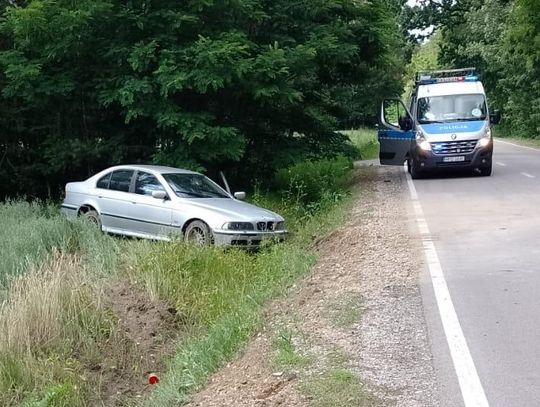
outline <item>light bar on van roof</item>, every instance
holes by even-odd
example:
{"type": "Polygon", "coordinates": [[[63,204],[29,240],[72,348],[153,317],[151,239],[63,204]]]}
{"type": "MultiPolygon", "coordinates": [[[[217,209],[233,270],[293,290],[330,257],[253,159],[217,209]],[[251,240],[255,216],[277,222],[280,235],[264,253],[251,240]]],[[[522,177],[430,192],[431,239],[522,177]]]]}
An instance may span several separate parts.
{"type": "Polygon", "coordinates": [[[426,74],[425,76],[421,76],[417,82],[418,85],[434,84],[439,83],[464,82],[474,82],[479,80],[478,76],[462,76],[452,77],[432,78],[426,74]]]}
{"type": "Polygon", "coordinates": [[[475,76],[476,74],[476,68],[472,67],[467,68],[456,69],[438,70],[430,70],[418,71],[415,78],[418,82],[420,79],[420,77],[439,78],[459,77],[464,76],[462,77],[475,76]]]}

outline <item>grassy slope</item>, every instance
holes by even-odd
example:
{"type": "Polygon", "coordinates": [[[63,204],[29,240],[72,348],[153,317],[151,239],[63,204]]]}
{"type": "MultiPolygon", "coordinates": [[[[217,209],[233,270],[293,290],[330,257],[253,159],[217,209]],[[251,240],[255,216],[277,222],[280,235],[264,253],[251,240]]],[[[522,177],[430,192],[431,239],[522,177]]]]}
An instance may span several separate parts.
{"type": "Polygon", "coordinates": [[[207,318],[202,335],[193,335],[179,346],[177,353],[170,365],[170,371],[147,405],[173,406],[185,401],[190,392],[202,384],[211,373],[226,363],[251,336],[260,322],[264,304],[270,299],[285,292],[286,288],[300,276],[308,272],[315,261],[315,256],[308,246],[312,241],[342,223],[349,201],[345,200],[329,209],[307,219],[288,243],[272,247],[255,256],[242,253],[233,253],[228,262],[221,262],[218,269],[206,269],[203,279],[208,277],[219,280],[218,284],[201,284],[199,278],[194,282],[189,277],[187,283],[193,286],[189,289],[197,287],[196,292],[204,294],[196,302],[206,302],[205,306],[198,311],[204,314],[201,318],[207,318]],[[203,291],[203,287],[219,287],[221,292],[209,294],[203,291]],[[219,310],[218,313],[207,313],[212,310],[219,310]]]}
{"type": "Polygon", "coordinates": [[[326,170],[318,172],[325,177],[324,182],[316,182],[316,176],[310,177],[310,184],[302,185],[302,171],[319,171],[311,165],[303,165],[292,174],[301,178],[294,181],[294,187],[280,195],[257,194],[254,199],[261,205],[285,214],[292,236],[286,243],[265,247],[257,254],[240,251],[186,246],[183,242],[163,243],[119,239],[100,234],[87,224],[66,222],[54,207],[20,202],[0,205],[0,221],[5,225],[0,240],[0,249],[4,255],[0,260],[0,274],[3,279],[4,298],[0,306],[0,326],[5,328],[0,336],[0,405],[49,406],[83,406],[100,393],[95,383],[89,383],[85,372],[100,363],[100,344],[116,340],[117,322],[110,309],[104,308],[103,287],[112,276],[124,278],[145,289],[148,294],[167,301],[184,317],[189,331],[177,348],[166,374],[148,404],[164,406],[180,403],[214,371],[228,361],[249,338],[259,323],[265,302],[283,293],[294,280],[309,271],[316,257],[310,249],[311,242],[341,223],[348,203],[343,186],[327,186],[332,190],[316,189],[333,178],[326,172],[340,169],[341,164],[321,163],[326,170]],[[307,196],[318,198],[308,202],[307,196]]]}

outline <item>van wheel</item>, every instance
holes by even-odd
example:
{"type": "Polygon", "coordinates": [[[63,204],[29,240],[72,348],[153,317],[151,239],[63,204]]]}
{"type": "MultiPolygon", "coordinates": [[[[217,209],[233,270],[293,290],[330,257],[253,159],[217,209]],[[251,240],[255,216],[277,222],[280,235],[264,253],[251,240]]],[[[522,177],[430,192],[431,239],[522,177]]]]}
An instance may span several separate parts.
{"type": "Polygon", "coordinates": [[[412,160],[410,173],[412,179],[420,179],[424,177],[425,175],[425,173],[421,170],[420,169],[418,164],[413,158],[412,160]]]}
{"type": "Polygon", "coordinates": [[[492,164],[490,161],[489,166],[482,168],[479,169],[481,177],[482,176],[491,176],[492,172],[492,164]]]}
{"type": "Polygon", "coordinates": [[[213,236],[211,231],[208,225],[201,221],[192,221],[187,227],[184,234],[184,237],[186,241],[194,244],[200,246],[207,246],[213,244],[213,236]]]}
{"type": "Polygon", "coordinates": [[[101,231],[102,229],[102,225],[101,221],[100,216],[97,211],[93,210],[89,210],[83,214],[83,217],[88,220],[93,224],[97,226],[101,231]]]}

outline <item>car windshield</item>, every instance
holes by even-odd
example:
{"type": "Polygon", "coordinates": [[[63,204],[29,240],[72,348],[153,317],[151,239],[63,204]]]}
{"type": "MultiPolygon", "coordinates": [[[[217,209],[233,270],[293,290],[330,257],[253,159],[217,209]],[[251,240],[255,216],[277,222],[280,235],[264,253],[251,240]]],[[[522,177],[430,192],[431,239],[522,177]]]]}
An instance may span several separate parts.
{"type": "Polygon", "coordinates": [[[485,96],[482,94],[466,94],[464,95],[452,95],[436,96],[421,98],[418,101],[417,117],[420,124],[460,121],[466,121],[485,120],[487,112],[485,96]]]}
{"type": "Polygon", "coordinates": [[[174,173],[172,174],[163,174],[164,178],[176,194],[178,197],[197,198],[230,198],[230,196],[209,179],[201,174],[192,174],[174,173]]]}

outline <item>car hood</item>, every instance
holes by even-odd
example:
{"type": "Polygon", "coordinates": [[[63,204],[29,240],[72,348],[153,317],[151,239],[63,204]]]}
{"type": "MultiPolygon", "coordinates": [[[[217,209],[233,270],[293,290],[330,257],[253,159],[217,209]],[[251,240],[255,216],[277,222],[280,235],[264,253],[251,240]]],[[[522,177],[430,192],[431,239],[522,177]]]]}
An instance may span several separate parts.
{"type": "Polygon", "coordinates": [[[238,221],[275,220],[282,221],[284,218],[273,212],[239,200],[224,198],[190,198],[182,202],[183,205],[209,210],[218,213],[232,221],[238,221]]]}

